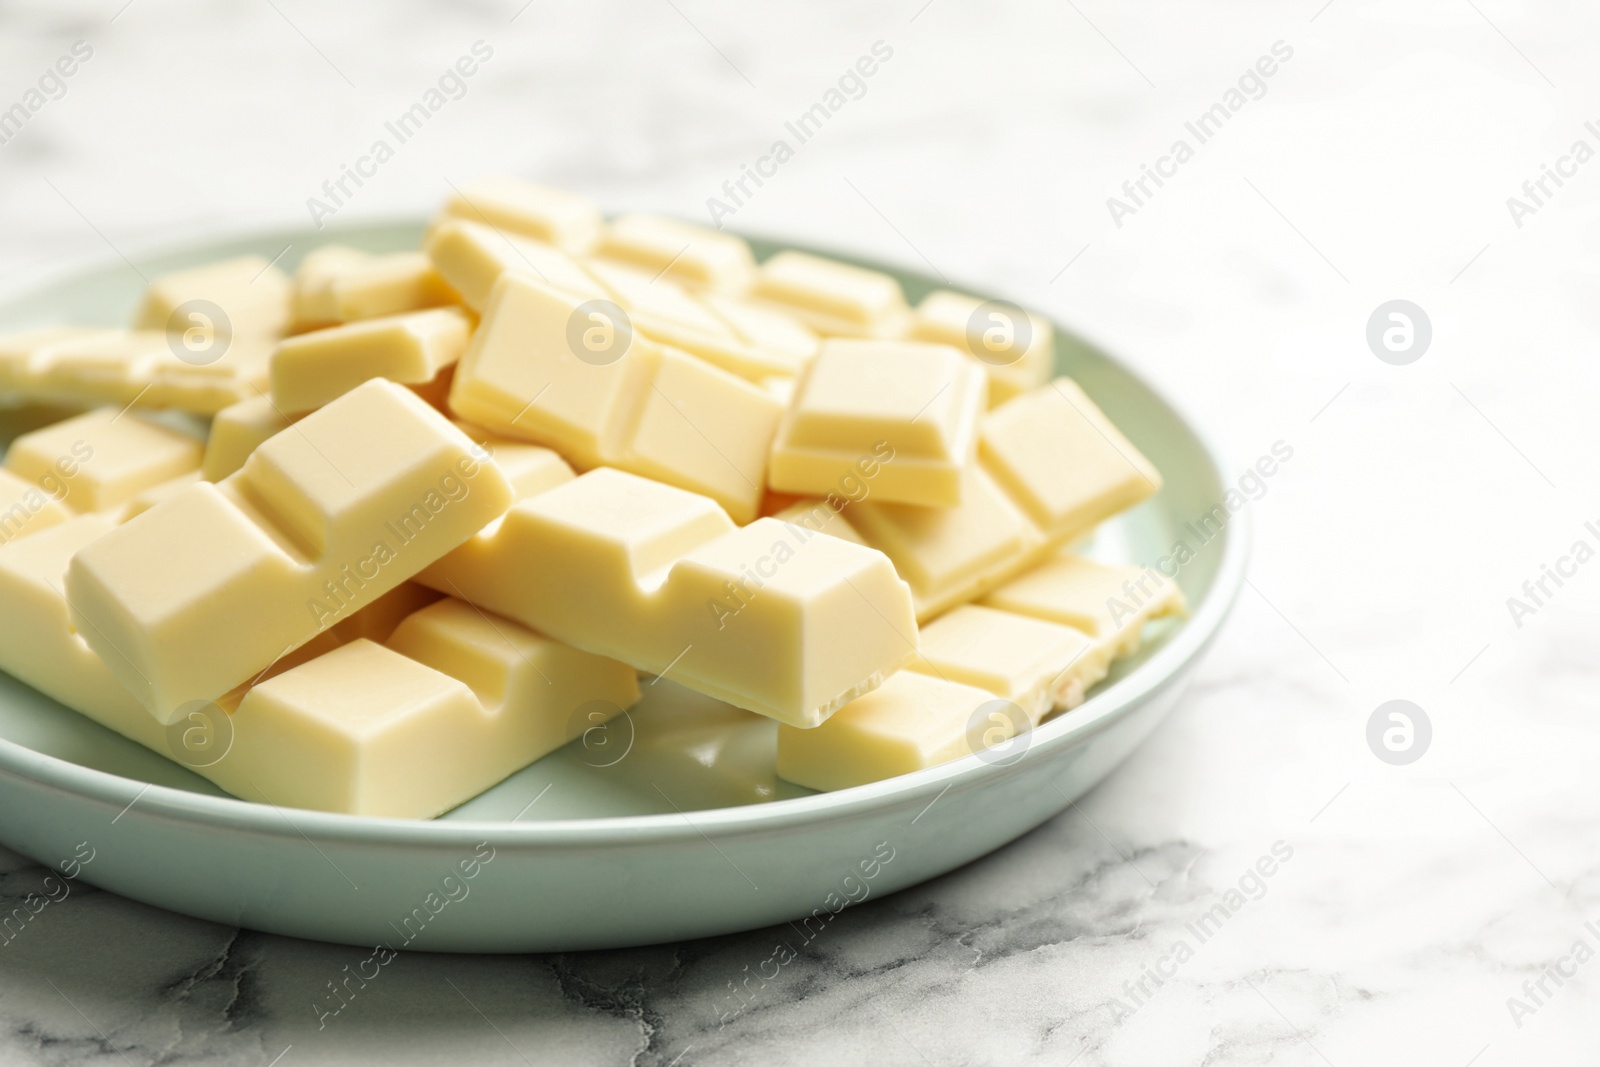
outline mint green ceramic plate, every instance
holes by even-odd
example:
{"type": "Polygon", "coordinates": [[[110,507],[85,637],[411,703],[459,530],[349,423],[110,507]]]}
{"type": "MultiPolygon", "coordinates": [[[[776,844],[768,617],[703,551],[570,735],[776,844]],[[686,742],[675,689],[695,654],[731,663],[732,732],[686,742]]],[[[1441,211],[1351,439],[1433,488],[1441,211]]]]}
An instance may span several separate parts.
{"type": "MultiPolygon", "coordinates": [[[[140,901],[218,922],[332,942],[434,951],[512,952],[635,945],[732,932],[835,911],[847,902],[904,888],[980,857],[1047,820],[1102,779],[1151,732],[1176,702],[1243,583],[1246,533],[1237,519],[1186,563],[1177,575],[1193,613],[1156,634],[1079,708],[1032,733],[1020,758],[993,763],[974,757],[869,786],[821,795],[776,780],[772,771],[776,727],[662,681],[602,742],[558,751],[437,821],[384,820],[281,809],[232,799],[181,766],[109,732],[9,678],[0,675],[0,843],[50,864],[70,859],[85,841],[94,856],[82,879],[140,901]],[[695,723],[690,742],[663,743],[662,724],[695,723]]],[[[1225,492],[1221,463],[1196,430],[1156,391],[1094,347],[1062,330],[1059,367],[1074,377],[1166,476],[1162,493],[1099,531],[1089,550],[1101,559],[1155,562],[1186,536],[1185,524],[1211,510],[1225,492]]],[[[118,258],[0,303],[0,333],[57,322],[121,324],[143,289],[140,275],[118,258]]],[[[308,249],[334,239],[380,252],[417,247],[421,226],[404,222],[322,232],[284,229],[134,258],[149,275],[228,256],[259,253],[290,269],[308,249]]],[[[897,275],[914,301],[935,285],[932,278],[867,263],[897,275]]],[[[27,428],[27,412],[0,413],[0,442],[27,428]]],[[[781,245],[755,241],[762,257],[781,245]]]]}

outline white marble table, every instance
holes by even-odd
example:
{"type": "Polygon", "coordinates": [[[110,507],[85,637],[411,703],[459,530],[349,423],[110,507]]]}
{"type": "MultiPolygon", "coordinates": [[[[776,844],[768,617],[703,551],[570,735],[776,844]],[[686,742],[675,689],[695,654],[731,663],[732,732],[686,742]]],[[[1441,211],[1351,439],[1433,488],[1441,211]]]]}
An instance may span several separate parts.
{"type": "MultiPolygon", "coordinates": [[[[964,871],[847,912],[741,1014],[722,1024],[732,983],[772,951],[774,930],[639,951],[501,958],[405,956],[323,1026],[313,1005],[363,952],[213,927],[80,887],[0,949],[0,1063],[673,1063],[1498,1064],[1594,1062],[1600,917],[1600,794],[1596,790],[1600,565],[1563,563],[1599,516],[1596,330],[1600,330],[1600,162],[1564,161],[1579,140],[1600,150],[1593,42],[1600,18],[1571,4],[1484,0],[976,4],[946,0],[817,5],[669,2],[314,5],[304,0],[208,5],[34,2],[0,14],[1,111],[81,39],[94,53],[0,150],[0,283],[213,228],[294,221],[478,40],[493,56],[342,205],[339,219],[424,211],[462,177],[505,170],[580,189],[610,207],[696,215],[880,40],[893,56],[777,172],[737,205],[729,224],[895,258],[1043,307],[1119,351],[1199,413],[1244,470],[1280,440],[1294,453],[1249,506],[1258,536],[1249,589],[1187,703],[1127,765],[1068,814],[964,871]],[[1380,362],[1364,340],[1369,315],[1392,298],[1416,302],[1432,321],[1432,347],[1410,366],[1380,362]],[[1377,759],[1365,736],[1373,709],[1395,697],[1415,701],[1433,725],[1427,754],[1405,767],[1377,759]],[[1289,51],[1202,143],[1188,128],[1279,43],[1289,51]],[[1534,604],[1523,591],[1549,564],[1568,573],[1534,604]],[[1169,173],[1131,201],[1142,163],[1169,173]],[[1545,165],[1571,175],[1528,198],[1545,165]],[[1270,879],[1249,873],[1277,848],[1270,879]],[[1193,158],[1163,161],[1184,138],[1193,158]]],[[[10,855],[0,860],[0,909],[41,886],[41,869],[10,855]]]]}

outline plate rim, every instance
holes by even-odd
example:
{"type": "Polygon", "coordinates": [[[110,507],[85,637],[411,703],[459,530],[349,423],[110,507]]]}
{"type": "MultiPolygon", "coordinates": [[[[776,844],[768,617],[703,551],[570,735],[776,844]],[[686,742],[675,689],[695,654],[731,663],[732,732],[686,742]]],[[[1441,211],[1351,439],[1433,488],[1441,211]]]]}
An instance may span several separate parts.
{"type": "MultiPolygon", "coordinates": [[[[1013,763],[990,763],[973,754],[937,766],[859,786],[756,804],[665,813],[552,820],[455,820],[376,817],[317,811],[199,793],[90,768],[0,737],[0,774],[25,778],[42,787],[126,810],[138,803],[144,816],[280,837],[282,820],[299,836],[314,834],[323,840],[374,845],[415,842],[469,845],[488,839],[507,845],[617,847],[675,839],[775,831],[833,816],[887,809],[962,785],[974,787],[1111,727],[1198,659],[1214,639],[1242,593],[1254,519],[1246,509],[1231,517],[1223,532],[1223,553],[1207,595],[1150,658],[1072,711],[1033,729],[1024,755],[1013,763]]],[[[87,254],[57,264],[32,284],[12,291],[6,302],[18,303],[86,272],[122,265],[142,275],[136,260],[181,256],[201,246],[268,239],[276,235],[312,232],[303,226],[258,224],[239,227],[211,227],[182,238],[166,238],[112,254],[87,254]]],[[[1087,332],[1052,321],[1060,332],[1078,339],[1136,381],[1169,410],[1196,441],[1219,484],[1226,484],[1226,455],[1201,420],[1087,332]]],[[[910,266],[789,239],[729,230],[749,239],[915,276],[935,287],[956,287],[910,266]]],[[[351,219],[314,232],[329,243],[346,233],[426,225],[415,215],[351,219]]]]}

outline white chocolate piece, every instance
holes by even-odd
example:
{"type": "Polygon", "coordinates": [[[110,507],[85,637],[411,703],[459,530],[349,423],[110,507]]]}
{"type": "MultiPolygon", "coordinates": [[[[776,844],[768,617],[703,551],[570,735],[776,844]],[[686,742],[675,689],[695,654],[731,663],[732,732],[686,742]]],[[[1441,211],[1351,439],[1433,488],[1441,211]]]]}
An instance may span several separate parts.
{"type": "MultiPolygon", "coordinates": [[[[620,421],[613,413],[620,404],[611,365],[584,364],[568,348],[567,329],[576,306],[556,290],[521,276],[507,276],[496,284],[495,293],[460,363],[449,402],[456,414],[502,436],[529,438],[552,444],[582,465],[600,464],[599,428],[620,421]],[[553,393],[547,406],[536,406],[546,393],[553,393]]],[[[624,333],[617,337],[616,363],[631,359],[635,340],[624,333]]]]}
{"type": "Polygon", "coordinates": [[[142,492],[200,467],[203,444],[192,436],[133,413],[103,407],[14,439],[6,455],[5,466],[13,473],[37,485],[59,492],[57,499],[72,511],[100,511],[124,504],[142,492]]]}
{"type": "Polygon", "coordinates": [[[839,531],[848,526],[858,540],[886,553],[915,592],[919,622],[927,620],[960,603],[975,600],[1047,557],[1054,549],[1086,533],[1104,519],[1156,493],[1161,476],[1070,379],[1061,378],[990,411],[983,419],[977,462],[965,470],[960,505],[936,509],[878,501],[869,495],[838,516],[804,502],[783,516],[810,529],[839,531]]]}
{"type": "Polygon", "coordinates": [[[375,256],[370,263],[339,272],[330,284],[331,299],[338,321],[348,322],[416,310],[459,304],[459,296],[443,279],[426,253],[419,250],[375,256]]]}
{"type": "Polygon", "coordinates": [[[591,250],[604,224],[600,212],[592,203],[578,195],[509,177],[491,177],[474,181],[456,191],[442,208],[444,215],[485,223],[499,229],[546,243],[569,253],[577,254],[591,250]]]}
{"type": "Polygon", "coordinates": [[[883,685],[850,703],[815,729],[799,729],[783,723],[779,727],[777,771],[786,780],[818,790],[841,789],[912,772],[960,758],[1009,739],[1025,725],[1020,715],[1007,715],[1005,703],[986,690],[906,669],[891,676],[883,685]]]}
{"type": "Polygon", "coordinates": [[[1064,552],[989,594],[983,601],[984,605],[1073,627],[1091,636],[1109,657],[1118,658],[1137,652],[1146,621],[1185,613],[1183,594],[1176,583],[1151,567],[1108,565],[1064,552]]]}
{"type": "Polygon", "coordinates": [[[202,465],[203,477],[210,482],[220,481],[241,468],[251,453],[262,443],[277,433],[289,427],[296,420],[287,416],[275,406],[270,395],[262,395],[228,406],[213,418],[202,465]]]}
{"type": "Polygon", "coordinates": [[[790,249],[776,254],[759,266],[751,295],[790,314],[823,336],[859,337],[889,339],[902,337],[910,325],[910,311],[898,282],[890,275],[790,249]]]}
{"type": "MultiPolygon", "coordinates": [[[[462,743],[483,713],[471,690],[462,682],[367,639],[358,639],[254,685],[233,721],[235,747],[253,763],[267,766],[294,765],[304,784],[297,787],[299,807],[380,815],[399,814],[408,788],[433,790],[441,777],[455,779],[484,756],[462,743]]],[[[236,790],[243,798],[285,806],[281,790],[252,781],[236,790]]],[[[451,780],[443,791],[453,797],[465,792],[451,780]]]]}
{"type": "Polygon", "coordinates": [[[37,353],[48,350],[63,343],[114,333],[114,331],[91,327],[44,327],[0,337],[0,397],[30,399],[38,394],[40,387],[39,376],[34,367],[34,358],[37,353]]]}
{"type": "MultiPolygon", "coordinates": [[[[292,777],[277,770],[272,800],[284,789],[296,790],[295,806],[372,815],[427,818],[449,810],[573,739],[590,724],[581,708],[625,710],[639,699],[637,675],[624,665],[556,643],[508,620],[492,620],[461,602],[445,599],[406,617],[385,646],[361,637],[253,687],[236,713],[235,750],[257,767],[294,768],[292,777]]],[[[248,798],[267,799],[267,788],[254,779],[230,790],[248,798]]],[[[229,769],[237,782],[246,760],[229,769]]]]}
{"type": "Polygon", "coordinates": [[[837,789],[883,779],[980,751],[1034,727],[1051,714],[1072,709],[1084,701],[1088,689],[1106,677],[1112,660],[1137,652],[1146,621],[1183,612],[1183,599],[1175,584],[1147,567],[1107,565],[1063,553],[988,597],[985,606],[962,605],[922,629],[920,657],[878,689],[845,707],[815,731],[779,726],[777,771],[785,779],[817,789],[837,789]],[[984,692],[989,702],[975,706],[971,695],[957,696],[970,685],[984,692]],[[903,680],[923,676],[919,684],[903,680]]]}
{"type": "Polygon", "coordinates": [[[907,669],[978,687],[1018,705],[1028,717],[1029,726],[1036,726],[1054,709],[1069,709],[1082,703],[1088,689],[1107,675],[1111,654],[1079,629],[985,606],[961,605],[922,628],[920,655],[907,669]]]}
{"type": "Polygon", "coordinates": [[[199,483],[114,530],[74,557],[66,582],[78,631],[156,718],[169,723],[189,701],[215,699],[269,666],[282,655],[420,571],[503,513],[512,499],[510,485],[494,464],[480,462],[468,438],[401,385],[374,379],[258,446],[240,471],[217,484],[199,483]]]}
{"type": "Polygon", "coordinates": [[[419,581],[573,645],[623,662],[755,712],[798,725],[815,725],[856,695],[868,691],[915,654],[916,633],[909,592],[882,554],[765,518],[738,529],[710,498],[603,467],[514,505],[498,526],[474,539],[419,576],[419,581]]]}
{"type": "Polygon", "coordinates": [[[1161,475],[1071,379],[1063,377],[997,407],[984,420],[980,448],[985,466],[1042,529],[1050,533],[1066,531],[1058,540],[1084,533],[1102,520],[1158,492],[1161,475]]]}
{"type": "MultiPolygon", "coordinates": [[[[274,405],[270,396],[265,394],[232,405],[213,417],[202,467],[204,481],[219,481],[241,468],[248,457],[260,444],[300,419],[303,415],[287,416],[274,405]]],[[[446,395],[450,384],[449,367],[432,381],[422,386],[415,386],[411,389],[436,409],[442,409],[445,395],[429,395],[441,389],[446,395]]],[[[482,444],[486,437],[481,430],[458,424],[475,441],[482,444]]]]}
{"type": "Polygon", "coordinates": [[[167,354],[158,357],[151,370],[148,389],[134,394],[133,402],[146,407],[175,409],[203,415],[213,414],[244,399],[266,392],[269,362],[275,341],[265,336],[234,335],[221,355],[209,362],[191,363],[177,357],[170,346],[167,354]]]}
{"type": "Polygon", "coordinates": [[[190,710],[170,728],[154,720],[72,629],[61,581],[72,555],[115,527],[115,518],[99,513],[74,518],[28,543],[0,547],[0,669],[137,743],[176,759],[237,796],[284,806],[362,815],[428,818],[456,806],[546,753],[561,731],[588,720],[573,713],[584,705],[629,707],[639,696],[633,669],[558,645],[508,620],[494,620],[495,641],[518,652],[507,656],[490,645],[476,656],[482,665],[452,677],[457,651],[483,641],[483,616],[465,605],[446,601],[425,607],[437,595],[406,582],[327,632],[266,672],[256,685],[190,710]],[[392,639],[417,659],[382,645],[392,639]],[[396,627],[417,618],[403,637],[396,627]]]}
{"type": "Polygon", "coordinates": [[[865,457],[882,461],[870,484],[871,497],[878,500],[928,506],[950,506],[960,503],[964,472],[974,458],[986,386],[985,375],[971,362],[949,346],[906,342],[830,340],[802,374],[774,440],[768,472],[768,485],[783,492],[822,494],[835,491],[865,457]]]}
{"type": "Polygon", "coordinates": [[[579,468],[610,465],[712,497],[740,522],[755,518],[765,480],[768,449],[782,409],[774,398],[757,387],[672,348],[664,348],[558,290],[522,274],[509,273],[500,280],[457,370],[449,402],[452,411],[496,434],[554,447],[579,468]]]}
{"type": "Polygon", "coordinates": [[[550,286],[585,300],[609,299],[608,292],[573,259],[550,245],[461,219],[448,219],[431,231],[426,240],[426,251],[441,276],[458,293],[463,304],[481,313],[497,280],[507,272],[527,274],[550,286]]]}
{"type": "Polygon", "coordinates": [[[630,263],[655,275],[661,275],[693,288],[740,294],[750,287],[755,273],[755,262],[748,243],[737,235],[664,217],[636,213],[619,216],[606,227],[595,250],[596,256],[630,263]]]}
{"type": "Polygon", "coordinates": [[[184,337],[146,330],[64,329],[33,331],[0,340],[0,394],[25,401],[85,405],[109,403],[121,406],[169,407],[207,415],[265,389],[267,361],[272,341],[257,335],[239,335],[204,341],[191,364],[176,355],[184,346],[184,337]],[[224,347],[214,352],[204,346],[214,343],[224,347]]]}
{"type": "Polygon", "coordinates": [[[289,327],[290,297],[289,281],[282,271],[261,256],[245,256],[166,274],[150,282],[132,325],[137,329],[181,333],[197,325],[232,334],[235,338],[247,336],[278,337],[289,327]],[[204,301],[221,308],[227,322],[212,322],[202,312],[200,320],[178,312],[191,301],[204,301]]]}
{"type": "Polygon", "coordinates": [[[459,296],[442,278],[427,253],[416,251],[374,255],[338,245],[321,248],[304,259],[294,277],[294,320],[296,329],[301,330],[458,304],[459,296]]]}
{"type": "Polygon", "coordinates": [[[362,637],[254,686],[236,716],[238,747],[248,746],[253,763],[300,765],[302,806],[379,815],[430,816],[448,810],[571,740],[587,725],[578,710],[589,705],[619,710],[638,700],[637,676],[625,666],[560,645],[507,620],[493,620],[463,603],[445,599],[408,616],[384,645],[362,637]]]}
{"type": "Polygon", "coordinates": [[[87,403],[126,404],[152,380],[157,365],[165,360],[175,360],[169,347],[168,334],[155,330],[105,330],[37,350],[18,379],[23,391],[33,396],[80,400],[87,403]]]}
{"type": "Polygon", "coordinates": [[[764,487],[767,455],[782,409],[781,403],[762,389],[670,348],[663,348],[626,445],[606,458],[614,466],[712,497],[740,524],[755,519],[764,487]]]}
{"type": "Polygon", "coordinates": [[[62,504],[58,495],[47,492],[41,485],[0,468],[0,546],[24,536],[44,530],[66,521],[72,517],[73,512],[62,504]]]}
{"type": "Polygon", "coordinates": [[[271,396],[279,412],[292,415],[319,408],[366,381],[380,377],[404,384],[426,385],[459,359],[472,334],[473,318],[459,308],[440,308],[369,319],[302,334],[280,341],[270,363],[271,396]]]}
{"type": "Polygon", "coordinates": [[[989,379],[989,406],[994,407],[1022,393],[1033,390],[1047,381],[1055,364],[1054,329],[1048,320],[1006,305],[947,290],[929,292],[916,307],[909,336],[914,339],[951,345],[981,364],[989,379]]]}

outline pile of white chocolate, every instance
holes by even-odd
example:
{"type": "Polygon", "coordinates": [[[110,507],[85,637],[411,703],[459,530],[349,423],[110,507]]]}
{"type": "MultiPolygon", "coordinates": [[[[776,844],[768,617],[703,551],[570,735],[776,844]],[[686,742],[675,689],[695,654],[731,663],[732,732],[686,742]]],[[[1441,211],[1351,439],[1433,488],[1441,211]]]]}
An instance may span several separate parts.
{"type": "Polygon", "coordinates": [[[1116,659],[1138,648],[1146,621],[1183,610],[1177,587],[1148,568],[1102,565],[1067,551],[1104,520],[1157,492],[1161,476],[1071,379],[1055,377],[1050,324],[1008,305],[936,290],[912,308],[891,276],[792,250],[759,263],[739,236],[642,214],[607,221],[583,198],[502,178],[463,187],[426,231],[423,250],[377,255],[333,244],[305,252],[292,278],[257,256],[214,263],[154,279],[129,330],[58,326],[0,339],[0,402],[80,410],[13,440],[0,471],[0,669],[111,729],[183,762],[240,798],[333,812],[427,818],[454,807],[638,702],[643,671],[778,721],[777,774],[815,790],[846,788],[992,749],[1080,702],[1116,659]]]}

